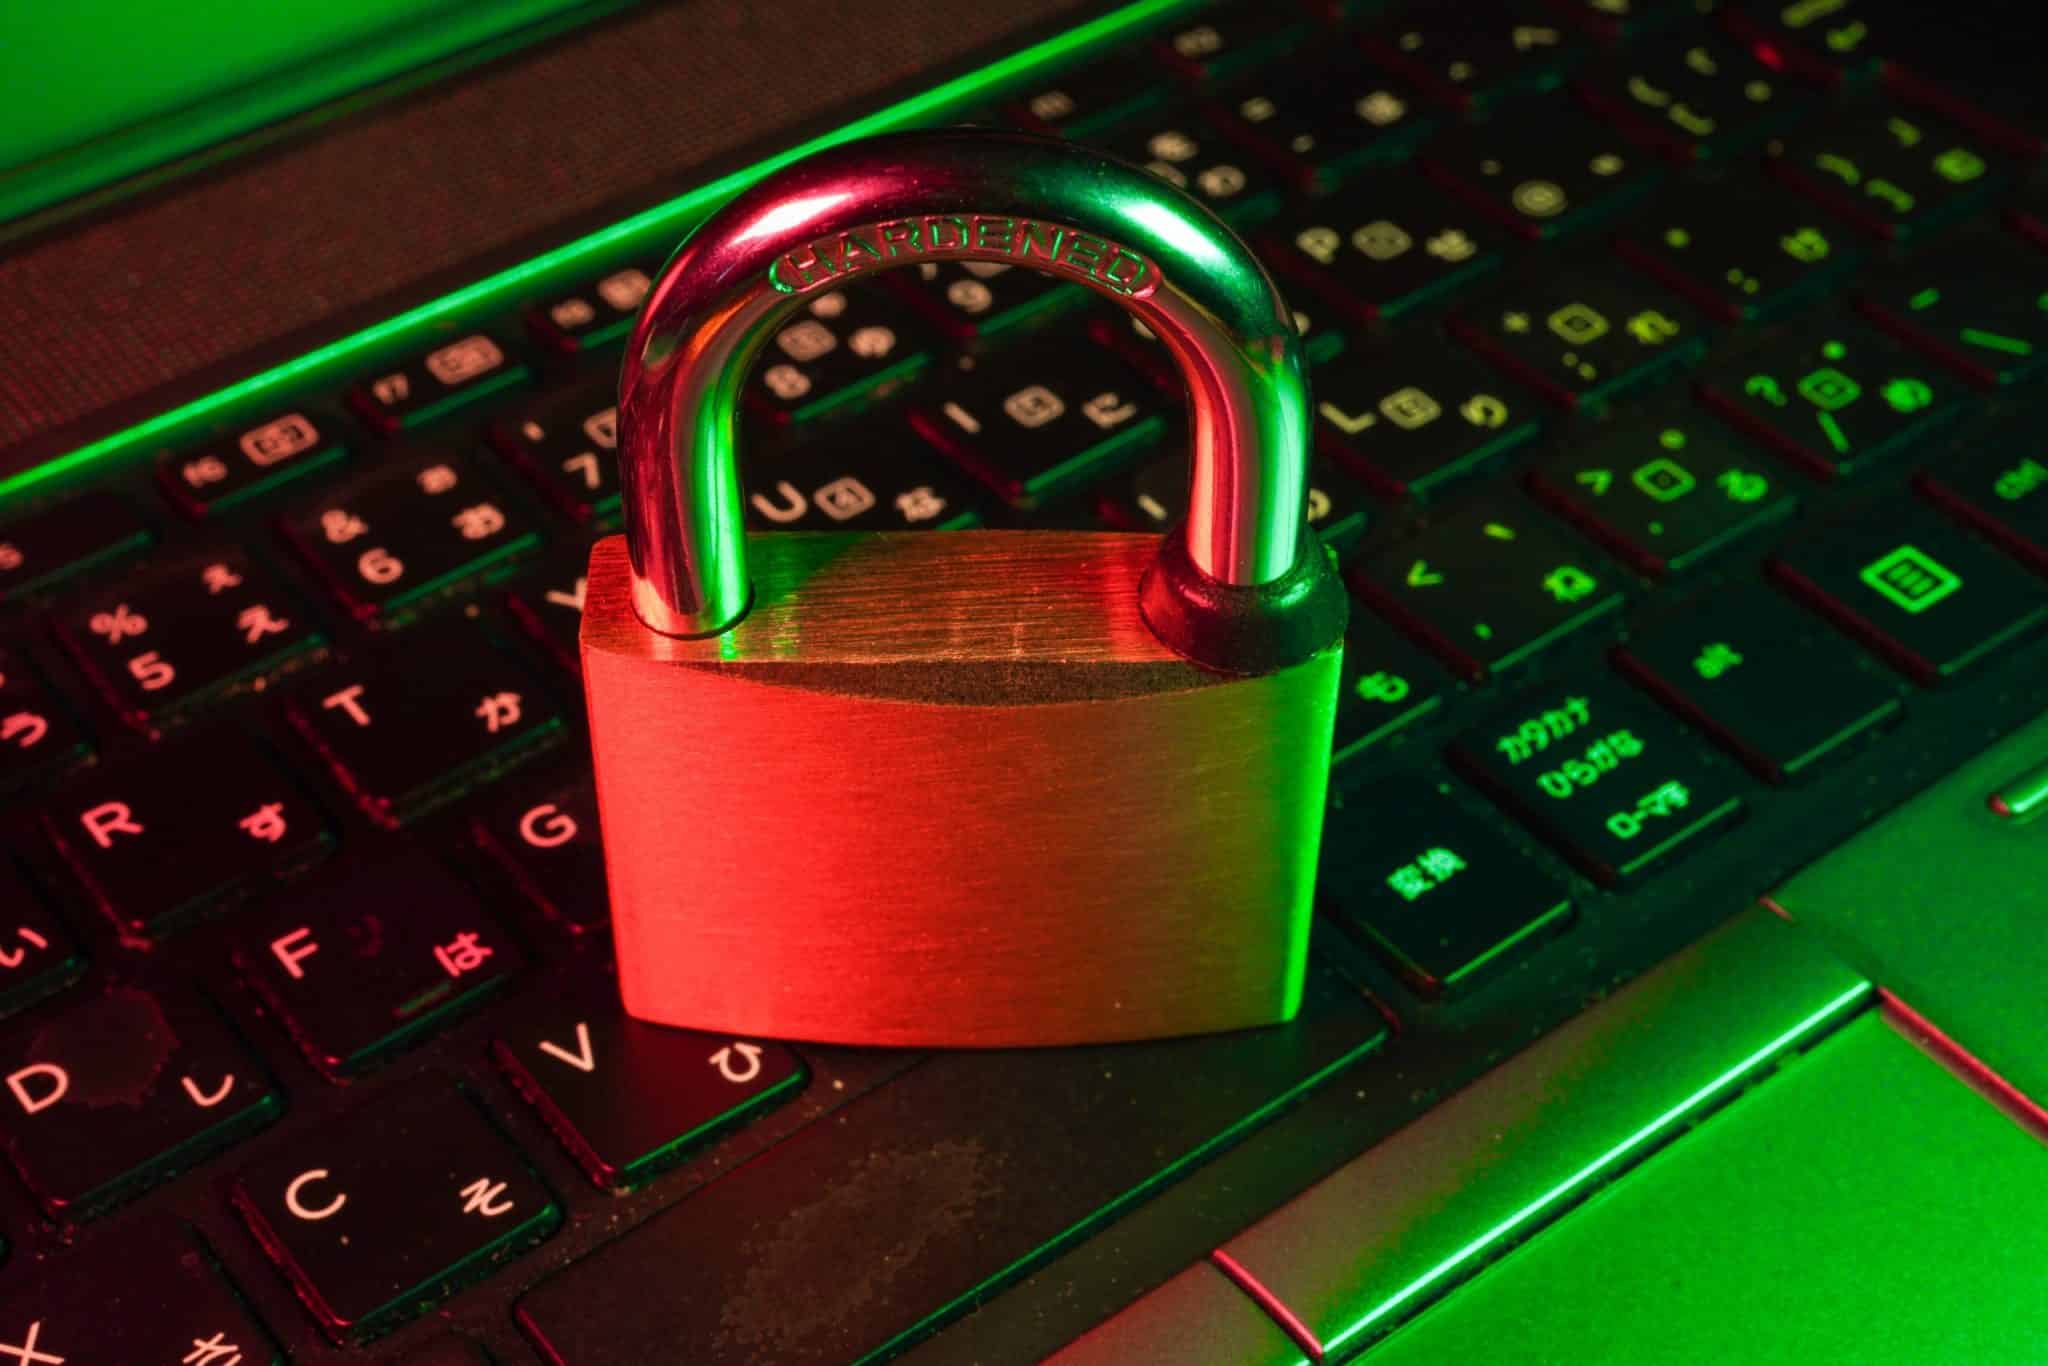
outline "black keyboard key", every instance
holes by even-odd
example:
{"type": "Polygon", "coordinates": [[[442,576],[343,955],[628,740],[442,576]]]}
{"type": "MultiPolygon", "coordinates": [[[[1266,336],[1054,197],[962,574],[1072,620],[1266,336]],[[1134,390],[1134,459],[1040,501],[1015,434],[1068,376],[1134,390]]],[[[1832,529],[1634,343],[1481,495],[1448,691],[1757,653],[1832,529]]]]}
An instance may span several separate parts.
{"type": "Polygon", "coordinates": [[[1519,818],[1597,881],[1610,885],[1629,880],[1698,847],[1741,813],[1740,778],[1728,763],[1612,675],[1557,682],[1527,695],[1458,741],[1451,751],[1457,764],[1519,818]]]}
{"type": "Polygon", "coordinates": [[[1563,263],[1519,279],[1464,310],[1451,322],[1454,331],[1487,358],[1563,406],[1592,407],[1692,360],[1702,345],[1703,322],[1695,309],[1610,260],[1563,263]]]}
{"type": "Polygon", "coordinates": [[[1769,142],[1769,166],[1776,175],[1864,231],[1889,240],[1906,240],[1970,210],[2010,176],[1985,140],[1927,113],[1881,105],[1869,105],[1797,129],[1769,142]]]}
{"type": "Polygon", "coordinates": [[[85,963],[74,936],[30,885],[12,859],[0,853],[0,1013],[12,1013],[77,979],[85,963]]]}
{"type": "Polygon", "coordinates": [[[1438,664],[1377,620],[1356,612],[1347,632],[1333,740],[1334,760],[1341,761],[1372,751],[1416,722],[1435,714],[1451,691],[1451,683],[1438,664]]]}
{"type": "Polygon", "coordinates": [[[597,1185],[618,1192],[640,1185],[708,1139],[800,1091],[807,1073],[802,1062],[783,1044],[645,1024],[626,1014],[613,999],[602,1002],[551,1001],[524,1011],[495,1038],[492,1051],[513,1082],[597,1185]]]}
{"type": "Polygon", "coordinates": [[[348,391],[348,404],[372,431],[386,436],[417,427],[486,399],[526,380],[530,371],[515,347],[486,333],[472,333],[363,379],[348,391]]]}
{"type": "Polygon", "coordinates": [[[1442,342],[1424,343],[1410,338],[1398,344],[1358,344],[1313,370],[1313,392],[1317,402],[1316,441],[1318,448],[1387,495],[1429,497],[1458,480],[1484,469],[1539,431],[1538,404],[1518,389],[1503,384],[1483,365],[1463,350],[1442,342]]]}
{"type": "Polygon", "coordinates": [[[580,630],[587,587],[588,547],[577,541],[555,546],[535,557],[505,584],[505,603],[511,615],[563,670],[581,679],[580,630]]]}
{"type": "Polygon", "coordinates": [[[95,491],[0,522],[0,599],[14,600],[146,546],[152,535],[131,504],[116,494],[95,491]]]}
{"type": "Polygon", "coordinates": [[[529,328],[545,345],[568,354],[589,351],[626,337],[652,284],[649,267],[629,266],[608,273],[532,307],[526,315],[529,328]]]}
{"type": "Polygon", "coordinates": [[[192,735],[172,744],[149,747],[115,764],[93,769],[42,808],[42,824],[101,911],[127,936],[157,935],[173,929],[199,909],[301,870],[324,854],[331,839],[321,814],[244,730],[232,729],[192,735]]]}
{"type": "Polygon", "coordinates": [[[237,927],[234,956],[241,973],[269,1004],[309,1060],[331,1079],[358,1075],[452,1017],[494,994],[518,973],[524,958],[468,887],[426,854],[409,850],[305,885],[267,917],[237,927]]]}
{"type": "Polygon", "coordinates": [[[159,466],[159,478],[171,497],[192,516],[203,517],[240,505],[294,479],[338,463],[348,452],[333,424],[326,416],[292,410],[261,421],[219,440],[165,457],[159,466]]]}
{"type": "Polygon", "coordinates": [[[1746,585],[1685,604],[1651,627],[1636,631],[1617,655],[1618,664],[1689,721],[1709,733],[1761,777],[1776,783],[1803,776],[1821,761],[1844,753],[1851,743],[1897,721],[1903,708],[1892,681],[1861,666],[1856,650],[1763,585],[1746,585]]]}
{"type": "MultiPolygon", "coordinates": [[[[1109,500],[1110,521],[1139,530],[1163,532],[1185,516],[1191,471],[1188,453],[1178,450],[1146,463],[1120,484],[1109,500]]],[[[1342,555],[1358,542],[1368,524],[1365,494],[1354,483],[1318,460],[1311,463],[1307,515],[1309,524],[1327,548],[1342,555]]]]}
{"type": "Polygon", "coordinates": [[[457,1289],[548,1236],[561,1221],[560,1207],[526,1162],[458,1089],[430,1075],[391,1089],[340,1119],[309,1131],[239,1174],[232,1189],[234,1204],[321,1324],[337,1341],[362,1341],[431,1308],[457,1289]]]}
{"type": "Polygon", "coordinates": [[[606,875],[594,783],[586,766],[571,774],[559,772],[520,773],[500,785],[486,808],[474,818],[473,829],[480,843],[502,863],[529,899],[549,918],[577,933],[604,927],[610,919],[606,875]]]}
{"type": "Polygon", "coordinates": [[[29,1280],[13,1285],[0,1305],[0,1360],[11,1366],[94,1366],[95,1362],[179,1366],[283,1366],[285,1357],[186,1226],[165,1215],[127,1226],[45,1263],[29,1280]]]}
{"type": "Polygon", "coordinates": [[[1288,236],[1272,241],[1268,254],[1278,270],[1302,282],[1353,321],[1393,320],[1469,285],[1498,268],[1503,258],[1503,237],[1485,218],[1412,172],[1401,171],[1367,181],[1289,212],[1283,219],[1288,236]]]}
{"type": "Polygon", "coordinates": [[[71,710],[49,688],[24,651],[0,643],[0,793],[62,773],[86,756],[90,748],[71,710]]]}
{"type": "Polygon", "coordinates": [[[2048,595],[2038,581],[1922,504],[1901,498],[1839,519],[1790,543],[1771,563],[1772,572],[1814,607],[1922,685],[1931,685],[1950,678],[2038,627],[2048,615],[2048,595]]]}
{"type": "Polygon", "coordinates": [[[1860,301],[1863,311],[1883,327],[1984,388],[2009,385],[2035,374],[2048,358],[2048,258],[2001,233],[1987,231],[1945,242],[1939,250],[1921,255],[1867,285],[1860,301]]]}
{"type": "Polygon", "coordinates": [[[1737,43],[1703,29],[1683,28],[1643,40],[1583,76],[1577,84],[1581,94],[1596,110],[1636,127],[1650,143],[1679,160],[1723,159],[1754,144],[1771,131],[1805,112],[1811,99],[1737,43]]]}
{"type": "Polygon", "coordinates": [[[1651,187],[1659,174],[1653,159],[1599,118],[1563,103],[1547,103],[1489,123],[1450,130],[1423,150],[1423,165],[1430,174],[1512,230],[1532,240],[1548,240],[1579,229],[1614,212],[1651,187]]]}
{"type": "Polygon", "coordinates": [[[1057,315],[1084,302],[1086,291],[1045,273],[998,262],[972,261],[939,263],[922,262],[912,269],[889,272],[882,280],[905,293],[915,307],[947,337],[959,345],[981,341],[1057,315]]]}
{"type": "Polygon", "coordinates": [[[275,1119],[283,1105],[255,1058],[230,1032],[212,1006],[187,989],[149,991],[133,986],[112,986],[22,1027],[0,1046],[6,1085],[4,1140],[11,1161],[46,1211],[70,1221],[92,1217],[163,1177],[193,1165],[275,1119]]]}
{"type": "Polygon", "coordinates": [[[580,523],[607,518],[617,511],[621,500],[616,449],[616,376],[603,375],[564,392],[553,393],[529,402],[490,429],[490,442],[528,476],[553,505],[580,523]]]}
{"type": "Polygon", "coordinates": [[[917,430],[1013,506],[1034,507],[1103,476],[1158,441],[1168,426],[1169,399],[1091,338],[1054,332],[1038,337],[990,362],[937,377],[911,419],[917,430]]]}
{"type": "Polygon", "coordinates": [[[290,694],[288,720],[327,760],[338,782],[376,823],[391,829],[423,813],[457,791],[507,767],[557,735],[563,724],[560,710],[524,668],[489,644],[472,623],[449,621],[330,670],[290,694]]]}
{"type": "Polygon", "coordinates": [[[1618,252],[1712,314],[1732,321],[1754,320],[1791,308],[1829,286],[1863,255],[1848,233],[1834,226],[1814,205],[1760,178],[1738,177],[1715,181],[1680,184],[1658,195],[1634,224],[1616,239],[1618,252]]]}
{"type": "Polygon", "coordinates": [[[1958,432],[1921,476],[1921,487],[1929,496],[2041,573],[2048,573],[2048,453],[2044,453],[2038,434],[2048,427],[2048,411],[2033,404],[2018,413],[1975,424],[1958,432]]]}
{"type": "Polygon", "coordinates": [[[275,573],[235,546],[223,545],[167,562],[158,560],[139,572],[79,595],[51,618],[62,640],[106,699],[128,724],[154,737],[166,719],[273,679],[325,643],[319,626],[275,573]]]}
{"type": "Polygon", "coordinates": [[[1274,64],[1219,94],[1227,131],[1287,173],[1298,188],[1310,192],[1325,191],[1364,167],[1393,162],[1406,156],[1435,123],[1408,83],[1371,64],[1353,49],[1345,48],[1333,56],[1320,51],[1274,64]]]}
{"type": "Polygon", "coordinates": [[[1743,350],[1707,365],[1699,377],[1702,395],[1735,423],[1821,479],[1857,473],[1919,442],[1960,412],[1968,390],[1919,356],[1865,325],[1840,316],[1824,315],[1757,334],[1743,350]]]}
{"type": "Polygon", "coordinates": [[[1509,667],[1620,606],[1620,577],[1592,548],[1557,530],[1512,495],[1496,492],[1469,504],[1410,539],[1364,562],[1353,574],[1352,583],[1374,606],[1398,619],[1469,678],[1509,667]]]}
{"type": "Polygon", "coordinates": [[[749,524],[762,530],[951,530],[978,525],[984,507],[993,504],[987,493],[961,474],[892,408],[883,410],[775,456],[752,461],[742,475],[746,485],[746,514],[749,524]]]}
{"type": "Polygon", "coordinates": [[[1797,504],[1787,478],[1722,423],[1682,396],[1659,405],[1630,408],[1618,421],[1578,433],[1531,475],[1531,487],[1545,501],[1647,573],[1686,572],[1790,514],[1797,504]]]}
{"type": "Polygon", "coordinates": [[[1550,7],[1525,0],[1466,0],[1458,5],[1412,4],[1367,32],[1366,44],[1374,55],[1447,104],[1465,110],[1480,109],[1510,92],[1551,88],[1562,80],[1562,69],[1581,55],[1582,40],[1572,29],[1557,22],[1550,7]]]}
{"type": "Polygon", "coordinates": [[[1380,785],[1341,801],[1327,815],[1317,887],[1319,899],[1334,910],[1342,923],[1372,946],[1418,995],[1433,999],[1464,988],[1505,967],[1567,923],[1573,908],[1563,890],[1487,822],[1459,807],[1436,790],[1410,781],[1399,786],[1380,785]]]}
{"type": "Polygon", "coordinates": [[[519,504],[513,503],[477,457],[432,449],[383,466],[374,474],[337,489],[285,518],[284,531],[293,545],[357,618],[366,622],[402,621],[412,608],[538,543],[539,528],[519,504]]]}
{"type": "Polygon", "coordinates": [[[1234,146],[1192,107],[1178,107],[1150,113],[1123,127],[1090,139],[1091,143],[1142,168],[1187,193],[1231,223],[1238,224],[1267,217],[1277,205],[1279,177],[1242,149],[1234,146]]]}
{"type": "Polygon", "coordinates": [[[1312,1083],[1367,1053],[1384,1037],[1381,1019],[1359,994],[1312,967],[1301,1014],[1289,1024],[1204,1038],[1116,1046],[937,1055],[785,1141],[525,1294],[516,1309],[521,1326],[549,1359],[571,1366],[637,1366],[671,1359],[685,1342],[694,1366],[771,1362],[784,1366],[832,1366],[867,1358],[955,1316],[1086,1235],[1113,1210],[1247,1130],[1312,1083]]]}
{"type": "Polygon", "coordinates": [[[887,395],[930,361],[933,347],[922,317],[895,292],[869,280],[809,297],[800,315],[774,332],[745,392],[754,411],[776,422],[798,422],[887,395]]]}
{"type": "Polygon", "coordinates": [[[1245,70],[1282,57],[1308,37],[1305,23],[1282,21],[1270,5],[1242,3],[1205,11],[1194,20],[1169,30],[1154,48],[1161,61],[1184,80],[1200,85],[1213,84],[1245,70]]]}

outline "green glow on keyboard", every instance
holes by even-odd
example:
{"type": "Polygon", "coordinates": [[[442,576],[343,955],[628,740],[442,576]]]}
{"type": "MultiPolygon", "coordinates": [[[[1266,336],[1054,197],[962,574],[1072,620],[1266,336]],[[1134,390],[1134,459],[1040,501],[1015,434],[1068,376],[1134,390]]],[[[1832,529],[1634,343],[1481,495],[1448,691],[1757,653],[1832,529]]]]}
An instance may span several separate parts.
{"type": "Polygon", "coordinates": [[[1129,28],[1186,5],[1184,0],[1136,0],[1109,13],[731,173],[576,240],[81,447],[0,482],[0,499],[82,468],[104,457],[151,440],[171,437],[183,427],[220,410],[319,373],[454,314],[514,292],[530,282],[583,261],[666,223],[690,223],[758,178],[828,145],[911,125],[1043,65],[1051,64],[1129,28]]]}
{"type": "Polygon", "coordinates": [[[1451,1254],[1324,1343],[1325,1351],[1330,1356],[1469,1263],[1508,1234],[1537,1222],[1548,1210],[1587,1188],[1596,1178],[1623,1165],[1672,1124],[1718,1094],[1740,1085],[1747,1076],[1798,1040],[1835,1028],[1843,1018],[1870,1003],[1870,985],[1858,982],[1609,1148],[1605,1152],[1451,1254]]]}

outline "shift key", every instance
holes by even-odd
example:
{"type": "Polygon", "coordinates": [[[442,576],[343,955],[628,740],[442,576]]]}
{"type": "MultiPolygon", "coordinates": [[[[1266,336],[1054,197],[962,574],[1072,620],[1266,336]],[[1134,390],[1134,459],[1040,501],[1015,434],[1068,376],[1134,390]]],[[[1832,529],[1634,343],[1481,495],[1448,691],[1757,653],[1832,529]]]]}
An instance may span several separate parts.
{"type": "Polygon", "coordinates": [[[536,1287],[517,1304],[517,1319],[545,1358],[565,1366],[633,1366],[672,1359],[685,1343],[693,1366],[772,1362],[782,1366],[845,1366],[934,1328],[1075,1242],[1112,1209],[1239,1137],[1280,1104],[1368,1052],[1385,1037],[1380,1016],[1355,992],[1312,967],[1302,1010],[1288,1025],[1193,1039],[1093,1047],[940,1055],[799,1133],[536,1287]]]}

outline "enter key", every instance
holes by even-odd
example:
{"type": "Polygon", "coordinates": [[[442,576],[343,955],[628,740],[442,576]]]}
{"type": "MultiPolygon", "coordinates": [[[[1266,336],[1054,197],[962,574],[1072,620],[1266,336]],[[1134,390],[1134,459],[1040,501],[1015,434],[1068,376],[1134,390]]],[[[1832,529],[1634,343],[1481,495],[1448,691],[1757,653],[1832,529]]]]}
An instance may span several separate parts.
{"type": "Polygon", "coordinates": [[[2043,716],[1982,753],[1959,771],[1805,870],[1772,894],[1772,900],[1796,921],[1821,935],[1840,956],[1935,1026],[1965,1052],[2039,1106],[2048,1105],[2048,1000],[2040,986],[2048,977],[2048,936],[2041,931],[2041,912],[2048,903],[2048,772],[2048,716],[2043,716]]]}

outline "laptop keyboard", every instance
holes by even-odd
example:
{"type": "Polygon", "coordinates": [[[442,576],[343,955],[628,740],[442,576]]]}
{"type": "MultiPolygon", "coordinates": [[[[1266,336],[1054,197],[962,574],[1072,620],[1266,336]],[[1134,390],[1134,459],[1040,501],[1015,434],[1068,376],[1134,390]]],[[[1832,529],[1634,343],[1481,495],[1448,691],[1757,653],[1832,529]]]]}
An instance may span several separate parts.
{"type": "MultiPolygon", "coordinates": [[[[1168,22],[955,116],[1058,132],[1128,156],[1212,206],[1259,248],[1295,307],[1313,360],[1318,415],[1309,515],[1354,591],[1311,989],[1296,1023],[1235,1036],[1105,1048],[927,1057],[649,1028],[617,1008],[575,650],[587,545],[620,525],[613,392],[620,343],[660,261],[616,259],[576,286],[465,322],[341,386],[307,390],[185,445],[0,510],[0,1134],[21,1180],[0,1199],[0,1359],[198,1363],[480,1360],[657,1361],[879,1362],[933,1335],[1023,1279],[1063,1339],[1207,1252],[1218,1230],[1145,1236],[1114,1275],[1046,1270],[1087,1237],[1120,1248],[1117,1218],[1341,1074],[1361,1100],[1339,1137],[1274,1160],[1296,1189],[1679,947],[2048,702],[2048,489],[2028,387],[2048,346],[2048,208],[2025,180],[2033,139],[1873,60],[1886,41],[1846,7],[1530,2],[1426,7],[1233,5],[1168,22]]],[[[1079,287],[1005,266],[946,263],[823,293],[777,335],[746,385],[744,499],[756,528],[919,530],[970,527],[1162,529],[1186,497],[1183,402],[1157,343],[1079,287]]]]}

